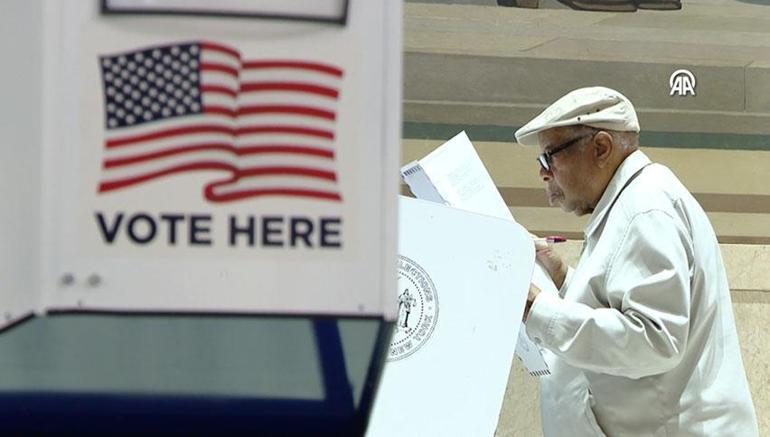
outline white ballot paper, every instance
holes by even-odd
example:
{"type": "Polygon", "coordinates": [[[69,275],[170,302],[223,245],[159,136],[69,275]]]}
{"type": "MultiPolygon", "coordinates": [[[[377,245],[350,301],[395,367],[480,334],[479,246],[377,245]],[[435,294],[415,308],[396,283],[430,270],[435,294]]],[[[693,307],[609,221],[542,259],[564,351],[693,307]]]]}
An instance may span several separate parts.
{"type": "Polygon", "coordinates": [[[401,197],[399,207],[398,314],[387,359],[378,389],[367,432],[368,437],[416,436],[492,436],[496,429],[504,396],[534,259],[533,243],[527,231],[517,223],[417,199],[401,197]]]}
{"type": "MultiPolygon", "coordinates": [[[[441,203],[465,210],[501,218],[516,222],[467,135],[464,130],[421,159],[410,163],[401,168],[402,176],[416,197],[423,199],[441,203]]],[[[529,337],[522,323],[518,336],[516,353],[530,374],[537,376],[551,374],[539,348],[529,337]]],[[[557,289],[540,264],[536,262],[531,281],[543,292],[559,293],[557,289]]]]}

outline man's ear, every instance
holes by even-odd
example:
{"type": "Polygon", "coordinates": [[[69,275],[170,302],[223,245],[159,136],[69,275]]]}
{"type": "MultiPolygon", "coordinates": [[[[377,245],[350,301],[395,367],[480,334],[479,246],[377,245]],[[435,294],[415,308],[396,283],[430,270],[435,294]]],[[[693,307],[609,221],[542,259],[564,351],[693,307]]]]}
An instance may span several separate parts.
{"type": "Polygon", "coordinates": [[[599,131],[594,137],[594,155],[598,166],[603,168],[609,163],[613,150],[615,146],[611,134],[605,131],[599,131]]]}

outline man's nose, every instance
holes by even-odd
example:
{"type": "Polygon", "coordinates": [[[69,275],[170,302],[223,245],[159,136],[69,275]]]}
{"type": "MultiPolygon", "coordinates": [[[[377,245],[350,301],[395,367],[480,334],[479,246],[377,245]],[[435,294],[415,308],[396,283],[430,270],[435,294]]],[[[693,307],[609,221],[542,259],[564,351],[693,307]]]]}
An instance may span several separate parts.
{"type": "Polygon", "coordinates": [[[547,182],[551,180],[553,175],[551,171],[547,170],[546,170],[541,166],[539,173],[539,174],[541,178],[544,182],[547,182]]]}

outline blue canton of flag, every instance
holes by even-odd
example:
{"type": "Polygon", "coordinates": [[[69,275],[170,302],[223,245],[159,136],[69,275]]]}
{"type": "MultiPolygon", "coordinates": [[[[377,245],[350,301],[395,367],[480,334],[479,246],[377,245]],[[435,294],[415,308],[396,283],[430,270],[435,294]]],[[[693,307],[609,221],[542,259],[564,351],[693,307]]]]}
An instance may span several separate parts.
{"type": "Polygon", "coordinates": [[[105,122],[108,129],[139,125],[143,123],[199,113],[203,110],[200,86],[200,46],[196,44],[178,44],[100,58],[105,98],[105,122]]]}

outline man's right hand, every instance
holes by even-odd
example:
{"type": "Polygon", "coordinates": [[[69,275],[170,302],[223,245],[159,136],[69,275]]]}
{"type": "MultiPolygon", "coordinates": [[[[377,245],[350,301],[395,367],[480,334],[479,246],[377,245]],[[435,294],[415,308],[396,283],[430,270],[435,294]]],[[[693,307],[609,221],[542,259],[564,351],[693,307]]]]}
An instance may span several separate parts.
{"type": "Polygon", "coordinates": [[[551,278],[558,289],[562,287],[567,274],[568,268],[567,264],[563,261],[560,255],[554,251],[552,246],[548,243],[535,240],[540,237],[531,234],[534,240],[537,260],[541,263],[551,278]]]}

